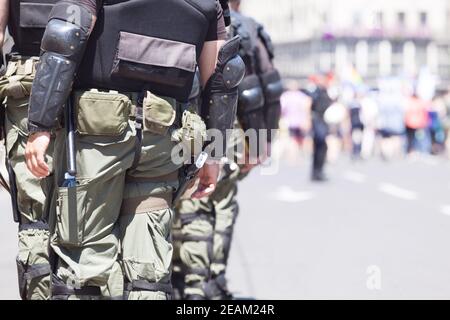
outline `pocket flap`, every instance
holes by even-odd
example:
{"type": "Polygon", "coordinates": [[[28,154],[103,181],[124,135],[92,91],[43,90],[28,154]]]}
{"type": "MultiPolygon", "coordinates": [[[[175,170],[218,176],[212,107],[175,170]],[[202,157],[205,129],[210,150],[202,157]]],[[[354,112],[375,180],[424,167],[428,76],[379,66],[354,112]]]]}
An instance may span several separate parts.
{"type": "Polygon", "coordinates": [[[25,28],[45,28],[48,22],[49,17],[53,6],[52,4],[38,3],[20,3],[20,27],[25,28]]]}
{"type": "Polygon", "coordinates": [[[195,45],[180,42],[145,36],[124,32],[120,32],[120,37],[118,49],[118,59],[143,64],[164,67],[176,68],[190,72],[195,72],[196,66],[196,49],[195,45]]]}

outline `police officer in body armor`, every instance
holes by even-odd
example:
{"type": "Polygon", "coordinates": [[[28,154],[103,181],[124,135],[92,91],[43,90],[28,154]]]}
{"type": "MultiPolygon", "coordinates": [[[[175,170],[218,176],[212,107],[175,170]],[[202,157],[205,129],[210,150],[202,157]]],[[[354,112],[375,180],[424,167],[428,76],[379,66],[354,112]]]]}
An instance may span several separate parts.
{"type": "MultiPolygon", "coordinates": [[[[7,166],[9,173],[9,185],[13,206],[15,221],[19,223],[19,250],[17,261],[20,295],[22,299],[48,299],[50,294],[50,266],[48,260],[48,244],[49,234],[48,220],[49,200],[45,198],[51,189],[51,179],[46,179],[42,181],[35,177],[27,170],[25,160],[25,148],[28,135],[27,121],[28,111],[28,102],[40,50],[40,44],[50,12],[56,0],[34,0],[20,1],[0,0],[0,44],[3,45],[3,40],[7,25],[14,41],[14,46],[11,53],[7,55],[7,64],[0,75],[0,103],[4,103],[0,110],[0,138],[5,132],[7,166]]],[[[47,160],[52,167],[52,155],[53,144],[50,144],[47,160]]]]}
{"type": "MultiPolygon", "coordinates": [[[[54,160],[57,189],[50,245],[55,257],[52,261],[52,296],[56,299],[101,299],[100,289],[117,269],[123,269],[124,279],[116,279],[115,293],[122,290],[124,299],[169,299],[172,291],[170,269],[173,249],[171,244],[172,204],[173,192],[178,188],[180,163],[173,161],[172,150],[180,143],[190,143],[191,138],[206,133],[178,134],[180,130],[190,132],[192,128],[230,129],[235,116],[239,84],[244,74],[244,64],[238,55],[239,37],[234,38],[225,43],[225,28],[222,8],[217,0],[62,0],[57,3],[51,13],[41,45],[42,52],[31,95],[28,126],[31,133],[26,148],[27,166],[38,177],[48,177],[50,169],[44,157],[52,136],[65,113],[67,128],[71,127],[69,119],[75,119],[76,139],[65,139],[64,134],[56,134],[54,160]],[[202,90],[201,118],[197,114],[179,110],[180,102],[187,102],[191,90],[197,64],[200,71],[202,90]],[[76,152],[75,165],[66,154],[74,154],[69,145],[74,141],[76,152]]],[[[215,189],[218,172],[218,161],[213,157],[200,171],[198,188],[193,196],[204,197],[215,189]]]]}
{"type": "MultiPolygon", "coordinates": [[[[273,136],[269,134],[266,138],[263,134],[256,143],[263,146],[262,150],[254,147],[248,149],[248,143],[240,130],[236,129],[228,147],[233,150],[256,150],[256,153],[241,154],[237,152],[229,152],[230,156],[223,164],[217,188],[211,196],[200,199],[184,199],[177,208],[178,218],[175,226],[176,256],[174,271],[174,284],[178,290],[180,298],[191,299],[228,299],[232,297],[228,290],[225,275],[234,227],[239,209],[236,198],[237,192],[237,182],[245,177],[267,150],[273,136]]],[[[231,21],[230,36],[240,35],[241,39],[240,54],[246,65],[246,75],[239,88],[238,118],[235,126],[244,130],[254,130],[277,129],[280,113],[279,99],[282,92],[281,78],[272,63],[273,55],[273,48],[269,37],[261,25],[252,19],[239,13],[240,1],[231,1],[231,21]]]]}

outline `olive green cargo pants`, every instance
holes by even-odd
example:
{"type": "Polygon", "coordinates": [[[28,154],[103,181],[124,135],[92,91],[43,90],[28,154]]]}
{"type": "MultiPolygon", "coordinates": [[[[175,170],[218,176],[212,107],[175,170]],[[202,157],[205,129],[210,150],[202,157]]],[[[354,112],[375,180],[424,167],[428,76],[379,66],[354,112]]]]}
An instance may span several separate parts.
{"type": "MultiPolygon", "coordinates": [[[[130,114],[134,100],[120,94],[86,92],[74,99],[77,110],[78,132],[76,139],[77,187],[73,188],[59,187],[57,193],[55,225],[51,238],[51,247],[57,256],[58,260],[52,291],[54,298],[73,299],[102,299],[97,287],[106,286],[112,298],[145,299],[168,299],[171,292],[171,263],[173,250],[171,242],[171,228],[173,217],[170,200],[171,195],[178,185],[178,170],[180,165],[171,162],[171,152],[176,143],[172,141],[168,128],[173,122],[172,115],[160,117],[157,124],[147,123],[143,135],[139,161],[133,170],[137,138],[135,124],[130,114]]],[[[65,139],[60,135],[56,141],[55,165],[65,164],[65,139]]],[[[161,105],[153,110],[172,112],[172,105],[153,97],[161,105]]],[[[62,176],[57,181],[62,185],[62,176]]]]}
{"type": "Polygon", "coordinates": [[[177,208],[176,222],[174,224],[174,244],[175,250],[173,282],[177,292],[177,298],[188,299],[226,299],[228,292],[224,276],[230,249],[232,234],[238,211],[238,205],[236,200],[237,188],[237,178],[239,174],[239,170],[237,166],[232,171],[228,168],[223,170],[226,175],[218,184],[215,192],[209,197],[201,199],[187,199],[182,201],[177,208]]]}
{"type": "MultiPolygon", "coordinates": [[[[50,295],[50,267],[48,259],[48,241],[49,237],[48,224],[48,202],[45,195],[50,191],[42,189],[47,185],[44,180],[37,179],[28,171],[25,161],[25,148],[28,137],[27,123],[29,94],[34,76],[34,65],[36,60],[30,59],[15,59],[9,63],[5,77],[0,80],[0,100],[5,102],[6,111],[4,124],[6,133],[6,156],[15,175],[15,181],[17,189],[17,195],[13,195],[17,199],[20,222],[18,236],[18,253],[16,261],[18,270],[19,290],[22,299],[43,299],[48,299],[50,295]]],[[[52,165],[52,157],[48,155],[47,160],[51,168],[52,165]]],[[[49,154],[52,154],[53,145],[50,145],[49,154]]]]}
{"type": "MultiPolygon", "coordinates": [[[[173,227],[174,233],[174,248],[175,246],[173,281],[176,297],[182,299],[228,299],[228,290],[226,285],[225,274],[230,248],[233,229],[238,213],[238,205],[236,200],[238,180],[244,177],[241,173],[238,165],[231,161],[223,166],[218,184],[215,191],[211,196],[201,199],[186,199],[180,202],[176,209],[176,219],[173,227]]],[[[237,123],[229,143],[229,151],[242,149],[244,139],[237,123]]],[[[228,158],[233,158],[237,161],[242,159],[242,154],[237,152],[228,158]]]]}

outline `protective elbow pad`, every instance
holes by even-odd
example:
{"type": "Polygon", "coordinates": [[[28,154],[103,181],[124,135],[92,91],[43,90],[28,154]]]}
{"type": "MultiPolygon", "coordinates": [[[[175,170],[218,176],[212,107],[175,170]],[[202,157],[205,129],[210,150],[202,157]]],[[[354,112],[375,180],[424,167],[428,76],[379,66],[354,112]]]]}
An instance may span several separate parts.
{"type": "Polygon", "coordinates": [[[226,131],[233,128],[234,121],[236,116],[238,97],[238,87],[242,80],[245,74],[245,65],[242,59],[238,54],[239,48],[239,36],[236,36],[227,42],[220,50],[218,60],[217,66],[215,71],[208,81],[203,92],[202,109],[202,114],[208,129],[217,129],[223,134],[223,145],[226,149],[226,131]]]}
{"type": "Polygon", "coordinates": [[[29,128],[30,132],[44,130],[50,130],[56,126],[57,120],[61,113],[68,97],[70,93],[74,75],[76,68],[76,64],[66,58],[47,51],[41,56],[39,66],[32,87],[32,93],[30,98],[29,119],[29,128]]]}
{"type": "Polygon", "coordinates": [[[254,130],[266,129],[264,106],[264,95],[259,78],[255,75],[249,75],[244,78],[239,87],[238,113],[238,119],[242,127],[245,131],[249,129],[256,129],[254,130]]]}
{"type": "Polygon", "coordinates": [[[273,70],[261,75],[261,81],[262,81],[265,99],[265,117],[268,129],[278,129],[281,112],[280,98],[283,91],[283,87],[280,75],[277,70],[273,70]]]}
{"type": "Polygon", "coordinates": [[[73,80],[78,66],[82,59],[89,35],[90,28],[92,23],[92,13],[84,7],[79,5],[75,2],[62,0],[55,5],[53,9],[43,37],[41,46],[42,52],[39,65],[36,72],[35,80],[33,81],[32,92],[30,99],[29,118],[29,132],[44,130],[50,130],[55,127],[56,121],[62,110],[71,91],[73,80]]]}

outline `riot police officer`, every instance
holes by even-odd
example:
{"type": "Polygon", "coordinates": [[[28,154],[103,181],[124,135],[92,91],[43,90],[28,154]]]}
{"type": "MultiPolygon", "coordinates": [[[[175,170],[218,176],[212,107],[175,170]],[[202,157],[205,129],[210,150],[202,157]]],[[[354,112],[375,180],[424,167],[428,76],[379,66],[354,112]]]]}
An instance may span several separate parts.
{"type": "Polygon", "coordinates": [[[223,161],[219,184],[213,194],[201,199],[184,199],[177,208],[179,220],[176,226],[178,230],[176,238],[179,242],[176,246],[179,252],[175,264],[174,282],[181,292],[180,296],[186,299],[230,299],[231,295],[228,290],[225,275],[234,227],[239,210],[237,199],[237,182],[242,179],[263,159],[273,137],[269,132],[266,136],[264,130],[277,130],[280,113],[279,99],[282,91],[280,75],[273,65],[274,52],[270,38],[262,26],[252,19],[239,13],[240,1],[231,1],[231,21],[230,36],[241,36],[240,54],[246,65],[246,75],[239,87],[238,120],[229,145],[228,158],[223,161]],[[244,136],[241,128],[247,132],[253,131],[258,139],[251,141],[244,136]]]}
{"type": "MultiPolygon", "coordinates": [[[[76,120],[76,173],[73,161],[66,164],[73,170],[56,170],[58,185],[54,227],[51,238],[51,247],[56,256],[52,278],[52,294],[54,298],[80,298],[95,299],[101,296],[99,287],[105,284],[110,274],[120,266],[124,273],[124,297],[130,299],[168,299],[171,293],[170,268],[173,251],[170,236],[172,217],[172,195],[178,184],[178,174],[181,164],[173,161],[172,151],[180,141],[173,137],[178,130],[189,131],[198,115],[179,112],[177,101],[187,101],[193,83],[195,68],[199,65],[202,87],[202,115],[207,128],[223,130],[231,128],[237,101],[237,88],[243,76],[244,66],[238,55],[239,37],[224,43],[225,31],[222,9],[216,0],[124,0],[120,1],[62,0],[53,9],[43,38],[41,61],[33,84],[28,125],[31,134],[27,146],[27,166],[36,176],[44,177],[51,173],[44,157],[51,134],[61,120],[63,110],[74,110],[73,115],[66,111],[66,118],[76,120]],[[64,177],[57,174],[66,171],[64,177]]],[[[204,197],[215,189],[218,167],[214,158],[200,170],[198,188],[194,196],[204,197]]],[[[55,140],[55,166],[65,165],[65,138],[58,134],[55,140]]]]}
{"type": "MultiPolygon", "coordinates": [[[[49,233],[48,221],[49,199],[45,199],[51,188],[51,179],[40,180],[35,177],[26,169],[25,158],[25,149],[28,133],[27,123],[28,107],[28,101],[40,51],[40,44],[50,12],[56,0],[35,0],[19,1],[0,0],[0,42],[2,46],[7,25],[14,41],[14,46],[11,53],[7,55],[7,66],[4,66],[4,73],[0,75],[0,102],[5,102],[1,107],[0,114],[4,115],[0,120],[0,130],[5,132],[7,166],[9,173],[10,189],[15,219],[19,224],[19,252],[16,259],[18,272],[20,294],[22,299],[47,299],[50,294],[50,267],[48,261],[48,245],[49,233]]],[[[54,145],[50,145],[47,160],[50,167],[52,163],[51,151],[54,145]]]]}

